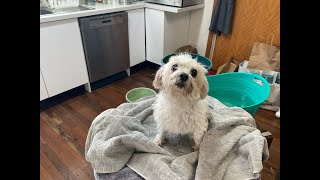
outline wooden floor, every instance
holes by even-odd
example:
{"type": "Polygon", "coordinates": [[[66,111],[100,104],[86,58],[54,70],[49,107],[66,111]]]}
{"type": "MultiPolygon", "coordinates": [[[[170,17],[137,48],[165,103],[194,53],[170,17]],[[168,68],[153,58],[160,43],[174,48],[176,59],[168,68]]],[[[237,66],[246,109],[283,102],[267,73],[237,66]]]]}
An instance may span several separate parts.
{"type": "MultiPolygon", "coordinates": [[[[133,74],[129,77],[118,81],[100,88],[90,93],[84,93],[48,107],[40,107],[40,180],[46,180],[55,179],[59,180],[70,179],[81,180],[94,179],[91,166],[84,158],[84,150],[87,132],[94,118],[106,109],[116,107],[125,101],[125,93],[129,90],[133,88],[142,86],[152,88],[152,83],[156,70],[151,68],[146,68],[133,74]]],[[[274,139],[270,148],[270,158],[265,162],[262,174],[262,180],[274,180],[276,176],[280,163],[280,120],[274,117],[274,112],[263,110],[259,110],[255,117],[256,121],[265,129],[273,133],[274,139]]]]}

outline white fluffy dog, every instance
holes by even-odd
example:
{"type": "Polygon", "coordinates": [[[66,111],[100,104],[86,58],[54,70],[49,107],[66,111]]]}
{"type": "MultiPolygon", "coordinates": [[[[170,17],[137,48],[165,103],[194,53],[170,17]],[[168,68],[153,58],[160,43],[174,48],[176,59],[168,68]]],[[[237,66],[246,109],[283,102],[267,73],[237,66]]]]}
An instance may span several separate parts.
{"type": "Polygon", "coordinates": [[[165,141],[164,136],[165,131],[177,134],[183,134],[181,135],[189,134],[194,140],[194,150],[198,150],[204,134],[206,133],[208,127],[207,112],[208,110],[205,98],[208,92],[208,83],[205,76],[207,70],[199,63],[188,54],[179,54],[170,58],[168,63],[166,64],[157,71],[153,84],[154,88],[159,89],[158,97],[153,107],[155,120],[157,124],[157,128],[158,132],[154,140],[158,145],[162,145],[165,141]]]}

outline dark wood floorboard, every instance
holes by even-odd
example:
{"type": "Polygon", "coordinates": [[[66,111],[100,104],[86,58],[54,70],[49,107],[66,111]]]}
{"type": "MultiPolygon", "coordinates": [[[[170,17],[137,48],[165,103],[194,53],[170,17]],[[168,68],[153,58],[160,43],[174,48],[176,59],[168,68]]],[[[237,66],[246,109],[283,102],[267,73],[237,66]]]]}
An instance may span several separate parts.
{"type": "MultiPolygon", "coordinates": [[[[89,180],[94,179],[91,166],[84,158],[84,151],[86,136],[91,123],[96,116],[107,109],[116,107],[125,101],[125,93],[131,89],[142,86],[152,88],[152,83],[156,70],[151,68],[146,68],[131,75],[131,76],[97,89],[90,93],[85,93],[48,108],[40,108],[40,180],[89,180]]],[[[267,131],[271,132],[274,137],[273,141],[269,150],[270,156],[268,160],[264,163],[264,168],[262,172],[262,180],[274,180],[280,165],[280,119],[275,117],[274,112],[266,110],[259,109],[255,117],[258,124],[267,131]]]]}
{"type": "Polygon", "coordinates": [[[278,170],[280,166],[280,119],[276,117],[275,116],[275,112],[267,110],[261,109],[259,109],[254,117],[257,123],[258,124],[264,129],[270,132],[273,136],[273,140],[271,145],[269,149],[269,159],[264,163],[264,167],[262,171],[262,180],[275,180],[278,170]]]}

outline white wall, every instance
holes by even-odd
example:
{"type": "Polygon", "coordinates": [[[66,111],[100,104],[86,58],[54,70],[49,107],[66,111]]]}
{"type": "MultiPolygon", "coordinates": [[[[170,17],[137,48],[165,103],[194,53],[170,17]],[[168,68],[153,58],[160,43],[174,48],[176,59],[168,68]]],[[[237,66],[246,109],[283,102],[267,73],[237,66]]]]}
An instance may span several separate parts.
{"type": "Polygon", "coordinates": [[[191,11],[190,27],[189,32],[188,44],[192,45],[198,49],[198,54],[205,56],[206,49],[208,38],[209,30],[208,30],[210,25],[212,13],[213,8],[214,0],[204,0],[205,6],[203,9],[199,9],[191,11]]]}

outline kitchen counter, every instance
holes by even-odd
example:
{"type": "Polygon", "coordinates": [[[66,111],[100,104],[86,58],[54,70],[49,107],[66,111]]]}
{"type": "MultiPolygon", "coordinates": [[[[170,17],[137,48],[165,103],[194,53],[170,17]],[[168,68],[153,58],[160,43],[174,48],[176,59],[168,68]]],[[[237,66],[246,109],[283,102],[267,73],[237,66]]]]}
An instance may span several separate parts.
{"type": "Polygon", "coordinates": [[[159,10],[166,11],[166,12],[179,13],[193,10],[203,8],[206,6],[203,4],[202,4],[181,8],[170,6],[163,5],[150,3],[145,3],[145,7],[148,8],[159,10]]]}
{"type": "Polygon", "coordinates": [[[135,2],[130,5],[108,4],[104,4],[96,3],[95,6],[89,6],[96,8],[92,10],[88,10],[77,12],[58,14],[52,14],[40,15],[40,23],[43,23],[68,19],[82,17],[95,15],[123,11],[134,10],[132,9],[149,8],[164,11],[173,13],[177,13],[189,11],[197,9],[204,8],[204,4],[202,4],[181,8],[169,6],[154,4],[150,3],[145,3],[144,1],[140,2],[135,2]]]}

